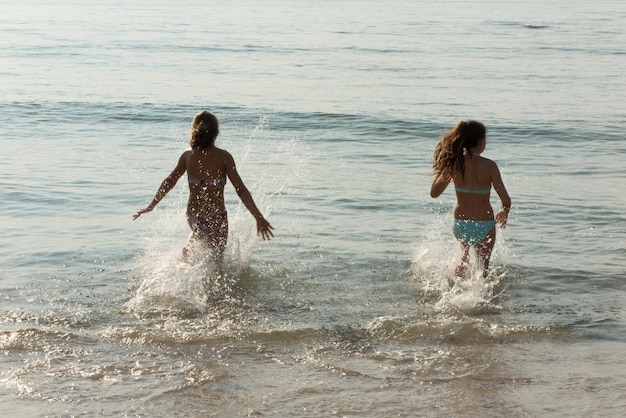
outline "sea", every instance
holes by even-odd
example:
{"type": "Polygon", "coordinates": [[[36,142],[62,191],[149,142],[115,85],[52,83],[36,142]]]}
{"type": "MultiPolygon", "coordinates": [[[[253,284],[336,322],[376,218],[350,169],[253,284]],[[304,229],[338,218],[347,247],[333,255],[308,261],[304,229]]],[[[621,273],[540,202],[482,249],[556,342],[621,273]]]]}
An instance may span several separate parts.
{"type": "MultiPolygon", "coordinates": [[[[240,0],[236,1],[120,0],[5,0],[0,5],[0,417],[621,417],[626,415],[626,71],[626,3],[621,0],[441,0],[240,0]],[[179,257],[190,233],[184,215],[188,190],[184,177],[155,210],[133,221],[132,215],[147,204],[188,145],[191,119],[200,110],[214,111],[222,123],[217,145],[229,151],[261,211],[274,227],[274,240],[257,238],[254,221],[229,183],[224,190],[231,227],[223,276],[218,280],[205,263],[187,264],[179,257]],[[460,250],[451,230],[455,197],[451,187],[437,200],[429,196],[432,152],[442,132],[467,119],[481,120],[488,128],[486,157],[497,162],[513,203],[507,227],[499,230],[487,279],[474,263],[466,281],[453,277],[460,250]]],[[[493,192],[492,206],[502,206],[493,192]]]]}

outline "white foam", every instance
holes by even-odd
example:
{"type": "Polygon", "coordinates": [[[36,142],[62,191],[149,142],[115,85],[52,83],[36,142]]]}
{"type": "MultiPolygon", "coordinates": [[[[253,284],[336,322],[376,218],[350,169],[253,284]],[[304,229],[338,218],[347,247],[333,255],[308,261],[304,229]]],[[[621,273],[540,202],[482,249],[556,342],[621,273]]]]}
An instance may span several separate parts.
{"type": "Polygon", "coordinates": [[[207,282],[215,278],[215,270],[205,263],[191,264],[180,260],[180,252],[164,254],[159,256],[146,257],[144,272],[142,276],[143,280],[136,293],[127,303],[127,308],[132,312],[139,314],[155,312],[168,312],[188,315],[195,313],[202,313],[206,311],[207,290],[208,290],[207,282]]]}
{"type": "Polygon", "coordinates": [[[429,297],[434,300],[435,308],[441,310],[452,310],[469,311],[487,306],[498,307],[492,303],[499,294],[494,293],[494,289],[502,279],[503,273],[497,273],[497,265],[501,263],[507,249],[501,236],[497,236],[497,241],[491,258],[490,271],[487,277],[483,277],[483,267],[473,249],[472,250],[465,277],[461,278],[455,276],[455,269],[460,260],[461,253],[459,244],[452,236],[447,220],[442,215],[433,220],[431,229],[428,236],[423,238],[414,249],[412,268],[412,275],[429,297]]]}

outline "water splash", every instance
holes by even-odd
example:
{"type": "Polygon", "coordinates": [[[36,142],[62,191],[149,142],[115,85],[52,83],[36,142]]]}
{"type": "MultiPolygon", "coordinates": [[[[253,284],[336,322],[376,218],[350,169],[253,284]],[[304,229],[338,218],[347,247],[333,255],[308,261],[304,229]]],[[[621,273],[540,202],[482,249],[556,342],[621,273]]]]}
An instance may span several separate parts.
{"type": "MultiPolygon", "coordinates": [[[[188,263],[181,259],[181,251],[189,231],[183,215],[185,210],[187,191],[185,187],[178,187],[178,200],[168,199],[152,216],[151,232],[147,235],[143,246],[145,254],[140,261],[143,269],[138,289],[126,306],[129,311],[142,316],[156,314],[190,317],[207,313],[207,301],[226,297],[236,285],[237,278],[248,270],[253,253],[259,244],[254,219],[231,189],[226,192],[229,211],[229,238],[225,253],[225,273],[217,270],[208,257],[195,258],[188,263]]],[[[232,143],[233,153],[238,155],[238,166],[244,180],[250,189],[261,212],[268,218],[274,208],[281,209],[281,192],[295,176],[284,173],[285,155],[297,155],[298,142],[273,137],[268,117],[261,117],[247,140],[232,143]],[[273,156],[269,160],[252,157],[259,154],[258,149],[263,149],[262,156],[273,156]],[[267,167],[272,167],[273,176],[265,176],[267,167]]],[[[191,251],[192,254],[202,254],[204,251],[191,251]]],[[[295,169],[290,160],[287,168],[295,169]]]]}
{"type": "Polygon", "coordinates": [[[502,293],[498,289],[501,282],[505,275],[502,265],[504,256],[508,251],[502,237],[498,236],[491,260],[490,272],[487,277],[483,277],[483,267],[476,254],[472,252],[465,277],[460,278],[455,275],[455,269],[460,259],[460,246],[451,236],[449,224],[439,215],[431,224],[432,228],[428,237],[424,237],[415,247],[411,269],[411,274],[421,287],[427,300],[432,303],[435,308],[442,311],[458,311],[466,313],[497,309],[501,307],[495,302],[502,293]]]}
{"type": "Polygon", "coordinates": [[[180,260],[180,252],[147,256],[144,262],[143,280],[136,293],[127,303],[128,310],[136,314],[141,315],[160,313],[167,313],[179,316],[191,316],[201,314],[206,311],[206,302],[208,295],[207,288],[210,279],[216,275],[213,268],[205,263],[191,264],[180,260]]]}
{"type": "Polygon", "coordinates": [[[484,278],[481,264],[476,262],[471,262],[469,266],[469,270],[465,278],[454,277],[448,281],[453,284],[448,291],[443,293],[440,300],[436,303],[436,307],[442,310],[457,310],[469,313],[477,310],[480,311],[496,307],[493,303],[495,297],[494,288],[498,281],[493,279],[492,274],[484,278]]]}

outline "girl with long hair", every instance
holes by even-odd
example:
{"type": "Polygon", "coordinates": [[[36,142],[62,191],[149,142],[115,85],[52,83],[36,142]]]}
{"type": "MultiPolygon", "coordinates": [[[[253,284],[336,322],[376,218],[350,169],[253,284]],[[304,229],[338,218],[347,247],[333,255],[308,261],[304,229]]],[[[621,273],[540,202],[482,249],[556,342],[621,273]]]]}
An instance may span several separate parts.
{"type": "Polygon", "coordinates": [[[462,248],[461,261],[454,271],[458,277],[465,277],[472,246],[476,249],[483,268],[483,276],[487,278],[490,258],[496,238],[496,223],[503,229],[506,225],[511,204],[511,200],[502,180],[498,165],[493,161],[481,156],[486,146],[486,127],[478,121],[461,121],[451,130],[442,134],[433,154],[433,180],[430,191],[431,197],[437,198],[445,191],[450,182],[454,184],[457,200],[454,210],[453,231],[462,248]],[[492,186],[502,202],[502,208],[495,216],[490,201],[490,195],[492,186]]]}

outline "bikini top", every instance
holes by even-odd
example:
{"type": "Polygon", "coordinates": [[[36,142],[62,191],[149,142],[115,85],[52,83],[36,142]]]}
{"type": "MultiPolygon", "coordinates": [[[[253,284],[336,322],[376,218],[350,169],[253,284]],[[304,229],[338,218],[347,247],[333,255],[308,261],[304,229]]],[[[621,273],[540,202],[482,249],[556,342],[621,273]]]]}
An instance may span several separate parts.
{"type": "Polygon", "coordinates": [[[226,179],[225,177],[223,178],[211,180],[205,180],[188,177],[188,183],[194,185],[198,185],[202,187],[207,187],[211,186],[216,187],[225,186],[226,184],[226,179]]]}
{"type": "Polygon", "coordinates": [[[489,194],[491,190],[491,185],[489,188],[483,189],[469,189],[457,187],[455,185],[455,188],[456,192],[463,193],[482,194],[489,194]]]}

